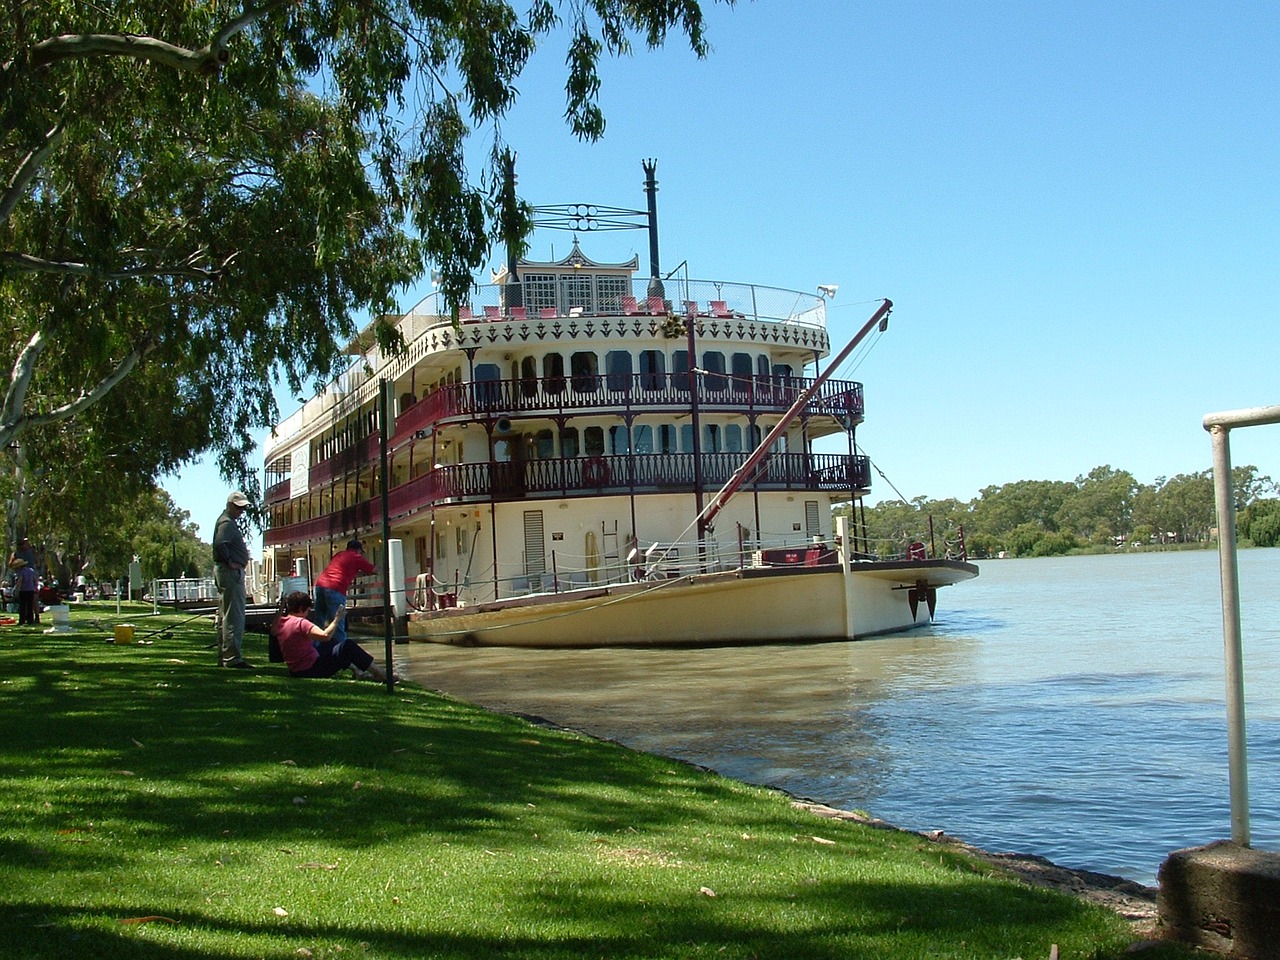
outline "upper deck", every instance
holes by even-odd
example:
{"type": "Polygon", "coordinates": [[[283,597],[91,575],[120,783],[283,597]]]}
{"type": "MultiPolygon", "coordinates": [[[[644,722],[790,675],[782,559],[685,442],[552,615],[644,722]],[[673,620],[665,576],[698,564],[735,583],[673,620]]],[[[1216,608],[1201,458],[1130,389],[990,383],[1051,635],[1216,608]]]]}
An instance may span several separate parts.
{"type": "MultiPolygon", "coordinates": [[[[459,307],[457,321],[443,295],[433,293],[393,320],[406,346],[398,353],[382,357],[368,328],[353,341],[348,351],[359,358],[295,415],[280,423],[265,449],[267,462],[302,438],[374,402],[381,377],[397,382],[426,358],[454,352],[473,359],[482,350],[512,351],[565,344],[579,350],[625,342],[645,343],[676,354],[685,346],[688,318],[692,318],[698,347],[753,347],[795,357],[798,365],[829,354],[825,299],[816,294],[755,284],[676,278],[663,280],[664,296],[648,295],[654,280],[630,275],[635,263],[598,265],[573,254],[558,264],[522,264],[521,280],[473,286],[468,302],[459,307]]],[[[758,404],[761,391],[734,385],[742,374],[727,370],[698,376],[709,380],[710,393],[717,392],[716,377],[722,375],[730,385],[726,400],[758,404]]],[[[465,363],[464,379],[472,379],[465,363]]]]}

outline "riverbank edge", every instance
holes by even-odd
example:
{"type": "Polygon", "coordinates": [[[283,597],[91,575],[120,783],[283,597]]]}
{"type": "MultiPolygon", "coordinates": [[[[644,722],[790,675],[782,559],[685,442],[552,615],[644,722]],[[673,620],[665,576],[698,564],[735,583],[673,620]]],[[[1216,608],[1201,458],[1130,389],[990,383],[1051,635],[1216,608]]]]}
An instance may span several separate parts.
{"type": "MultiPolygon", "coordinates": [[[[1122,877],[1064,867],[1036,854],[987,851],[939,830],[926,832],[908,830],[860,811],[843,810],[811,798],[800,797],[771,784],[750,784],[786,796],[793,806],[820,818],[852,821],[879,829],[912,836],[922,841],[960,850],[1008,877],[1031,886],[1069,895],[1113,911],[1129,922],[1135,936],[1141,940],[1159,940],[1157,889],[1122,877]]],[[[614,738],[601,737],[538,715],[502,710],[468,701],[443,691],[429,688],[433,693],[467,703],[475,708],[518,718],[536,726],[557,730],[615,745],[634,752],[644,752],[614,738]]],[[[664,759],[722,776],[717,770],[681,758],[662,755],[664,759]]]]}

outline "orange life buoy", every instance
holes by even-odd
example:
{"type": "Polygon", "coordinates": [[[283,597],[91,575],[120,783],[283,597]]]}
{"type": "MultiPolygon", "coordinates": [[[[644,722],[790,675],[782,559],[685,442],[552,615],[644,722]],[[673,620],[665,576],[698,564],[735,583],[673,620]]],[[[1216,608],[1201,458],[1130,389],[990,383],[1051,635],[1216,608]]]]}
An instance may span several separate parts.
{"type": "Polygon", "coordinates": [[[602,487],[608,484],[610,477],[609,464],[601,457],[589,457],[584,461],[582,469],[582,478],[584,486],[595,487],[602,487]]]}

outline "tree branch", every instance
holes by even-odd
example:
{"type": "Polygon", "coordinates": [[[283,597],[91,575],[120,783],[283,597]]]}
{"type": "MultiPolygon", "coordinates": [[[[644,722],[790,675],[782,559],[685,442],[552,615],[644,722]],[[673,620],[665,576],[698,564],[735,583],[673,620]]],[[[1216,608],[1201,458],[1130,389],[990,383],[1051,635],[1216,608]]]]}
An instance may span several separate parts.
{"type": "Polygon", "coordinates": [[[114,369],[90,390],[83,391],[73,400],[45,413],[30,415],[21,413],[34,374],[37,361],[48,344],[43,332],[38,329],[20,352],[14,366],[10,387],[6,392],[0,414],[0,450],[15,442],[27,430],[68,419],[101,400],[125,377],[130,373],[140,359],[152,347],[148,342],[138,345],[118,363],[114,369]]]}
{"type": "Polygon", "coordinates": [[[217,279],[234,257],[234,253],[220,264],[212,267],[203,267],[196,265],[203,255],[203,251],[196,251],[176,263],[105,269],[81,262],[52,260],[12,251],[0,251],[0,263],[16,271],[26,273],[42,273],[81,276],[93,276],[110,280],[133,279],[147,277],[181,277],[203,280],[217,279]]]}
{"type": "Polygon", "coordinates": [[[55,148],[65,129],[65,120],[60,119],[46,135],[43,141],[24,158],[0,197],[0,223],[5,222],[12,213],[26,189],[45,161],[55,148]]]}
{"type": "Polygon", "coordinates": [[[66,59],[85,59],[101,56],[120,56],[155,63],[188,73],[217,74],[229,59],[228,44],[234,36],[277,9],[292,3],[297,0],[272,0],[261,6],[249,9],[222,27],[207,46],[194,50],[151,37],[131,34],[66,34],[42,40],[31,47],[29,63],[37,68],[66,59]]]}

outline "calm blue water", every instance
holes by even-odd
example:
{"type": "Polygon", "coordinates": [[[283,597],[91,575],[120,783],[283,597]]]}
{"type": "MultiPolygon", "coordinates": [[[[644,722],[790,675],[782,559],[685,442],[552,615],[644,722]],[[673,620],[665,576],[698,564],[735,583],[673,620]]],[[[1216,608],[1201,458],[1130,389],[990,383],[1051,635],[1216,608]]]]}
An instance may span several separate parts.
{"type": "MultiPolygon", "coordinates": [[[[990,850],[1038,853],[1059,863],[1154,883],[1159,864],[1170,851],[1230,836],[1220,592],[1216,551],[985,562],[978,580],[940,592],[939,622],[925,632],[862,642],[681,651],[651,650],[543,651],[451,648],[421,643],[399,648],[408,674],[426,685],[493,708],[530,713],[641,749],[706,765],[724,774],[842,807],[861,809],[905,828],[944,831],[990,850]]],[[[1280,850],[1280,550],[1249,550],[1240,555],[1253,845],[1280,850]]]]}

